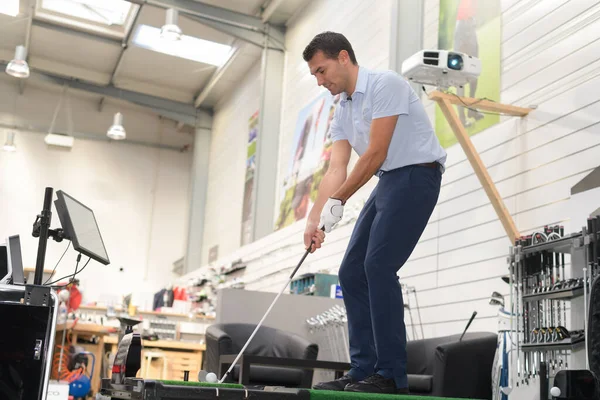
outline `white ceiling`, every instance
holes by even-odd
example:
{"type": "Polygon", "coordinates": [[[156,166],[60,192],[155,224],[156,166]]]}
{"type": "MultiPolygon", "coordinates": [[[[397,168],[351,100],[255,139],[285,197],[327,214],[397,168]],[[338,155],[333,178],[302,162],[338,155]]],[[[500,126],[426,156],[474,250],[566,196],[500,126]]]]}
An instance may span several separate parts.
{"type": "MultiPolygon", "coordinates": [[[[40,22],[34,15],[30,38],[29,63],[34,70],[77,79],[105,86],[109,84],[122,50],[120,40],[103,38],[91,33],[84,34],[74,28],[47,21],[40,22]]],[[[112,84],[118,87],[193,105],[195,98],[206,86],[218,69],[214,66],[170,56],[137,47],[132,44],[124,51],[122,62],[112,84]]],[[[239,47],[239,51],[232,63],[222,72],[216,84],[211,85],[211,91],[202,104],[202,108],[211,108],[243,78],[248,70],[260,60],[261,49],[191,19],[180,13],[179,25],[185,35],[239,47]]],[[[269,23],[283,26],[288,19],[311,0],[195,0],[199,3],[203,3],[258,17],[271,1],[278,5],[269,19],[269,23]]],[[[27,0],[21,0],[21,14],[13,18],[0,13],[0,60],[7,62],[13,58],[15,46],[25,44],[30,12],[27,0]]],[[[160,28],[165,23],[166,9],[145,4],[141,9],[136,25],[144,24],[160,28]]]]}

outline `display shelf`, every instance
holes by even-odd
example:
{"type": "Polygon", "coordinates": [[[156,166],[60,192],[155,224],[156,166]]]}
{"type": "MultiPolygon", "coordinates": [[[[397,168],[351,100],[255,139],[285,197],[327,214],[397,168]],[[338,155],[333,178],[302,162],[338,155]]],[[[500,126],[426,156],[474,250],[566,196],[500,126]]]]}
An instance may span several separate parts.
{"type": "Polygon", "coordinates": [[[551,300],[554,299],[570,299],[578,297],[583,295],[584,291],[583,286],[579,286],[574,288],[569,288],[539,293],[535,293],[526,295],[523,295],[523,300],[531,302],[532,301],[537,301],[547,299],[551,300]]]}
{"type": "MultiPolygon", "coordinates": [[[[215,318],[213,317],[202,315],[198,313],[186,313],[168,312],[151,311],[137,310],[137,314],[158,316],[173,317],[190,318],[190,314],[192,314],[192,319],[203,320],[214,320],[215,318]]],[[[83,305],[78,308],[81,310],[104,311],[107,311],[107,307],[103,306],[83,305]]],[[[116,307],[114,309],[117,313],[122,311],[121,307],[116,307]]]]}
{"type": "Polygon", "coordinates": [[[584,345],[584,337],[580,337],[574,341],[570,338],[555,342],[547,343],[532,343],[522,344],[521,347],[524,352],[539,351],[547,351],[570,350],[576,350],[584,345]]]}
{"type": "Polygon", "coordinates": [[[566,236],[560,239],[553,240],[537,244],[530,245],[524,246],[521,249],[522,254],[526,255],[529,254],[538,253],[542,251],[547,251],[549,250],[560,253],[564,253],[571,254],[571,248],[575,241],[579,241],[579,245],[583,245],[583,240],[582,233],[576,233],[569,236],[566,236]]]}

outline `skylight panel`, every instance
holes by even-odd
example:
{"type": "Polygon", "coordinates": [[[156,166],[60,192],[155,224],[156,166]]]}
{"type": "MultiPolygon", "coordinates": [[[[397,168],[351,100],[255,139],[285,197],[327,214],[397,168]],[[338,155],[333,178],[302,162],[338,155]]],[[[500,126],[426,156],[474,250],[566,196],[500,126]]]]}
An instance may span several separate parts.
{"type": "Polygon", "coordinates": [[[232,52],[232,47],[218,43],[184,35],[183,34],[180,40],[174,41],[164,40],[160,35],[160,29],[146,25],[140,25],[137,29],[134,35],[133,42],[136,46],[150,50],[190,60],[212,65],[219,66],[223,65],[229,58],[232,52]]]}
{"type": "Polygon", "coordinates": [[[19,0],[0,0],[0,12],[1,14],[5,14],[13,17],[18,15],[19,13],[19,0]]]}
{"type": "Polygon", "coordinates": [[[122,0],[43,0],[41,5],[42,9],[59,13],[73,17],[79,18],[109,26],[117,25],[120,26],[124,24],[126,20],[132,5],[130,2],[122,0]]]}

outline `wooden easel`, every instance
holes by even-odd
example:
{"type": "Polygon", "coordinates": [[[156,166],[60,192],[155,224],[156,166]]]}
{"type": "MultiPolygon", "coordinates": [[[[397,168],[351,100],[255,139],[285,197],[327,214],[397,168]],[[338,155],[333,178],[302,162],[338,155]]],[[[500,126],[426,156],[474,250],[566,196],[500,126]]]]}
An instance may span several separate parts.
{"type": "Polygon", "coordinates": [[[533,109],[503,104],[490,101],[466,97],[461,97],[445,93],[438,91],[434,91],[429,95],[429,99],[434,101],[438,104],[474,170],[502,224],[511,243],[521,236],[515,224],[486,169],[471,141],[470,138],[457,114],[452,106],[453,104],[480,110],[502,113],[508,115],[523,117],[529,114],[533,109]]]}

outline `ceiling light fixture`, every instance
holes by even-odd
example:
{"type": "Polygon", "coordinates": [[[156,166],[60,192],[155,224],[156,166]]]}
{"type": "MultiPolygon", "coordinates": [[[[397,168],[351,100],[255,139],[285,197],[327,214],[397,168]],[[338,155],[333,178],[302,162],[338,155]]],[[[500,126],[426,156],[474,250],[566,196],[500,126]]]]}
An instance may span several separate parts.
{"type": "Polygon", "coordinates": [[[166,16],[166,23],[162,26],[160,34],[161,38],[170,41],[177,41],[181,39],[182,35],[182,31],[178,25],[178,10],[171,8],[167,9],[166,16]]]}
{"type": "Polygon", "coordinates": [[[3,147],[3,150],[8,152],[12,152],[16,151],[16,146],[14,140],[16,133],[13,131],[8,131],[6,135],[6,141],[3,147]]]}
{"type": "Polygon", "coordinates": [[[26,60],[27,53],[27,49],[23,46],[20,45],[16,47],[14,59],[7,65],[6,69],[6,73],[12,76],[23,79],[28,78],[30,74],[30,70],[28,64],[26,60]]]}
{"type": "Polygon", "coordinates": [[[72,148],[74,144],[74,137],[64,134],[60,134],[48,133],[44,139],[45,143],[49,146],[61,147],[66,148],[72,148]]]}
{"type": "Polygon", "coordinates": [[[123,115],[119,112],[117,112],[114,117],[113,125],[109,129],[107,133],[108,137],[114,140],[122,140],[126,138],[126,132],[123,126],[123,115]]]}

